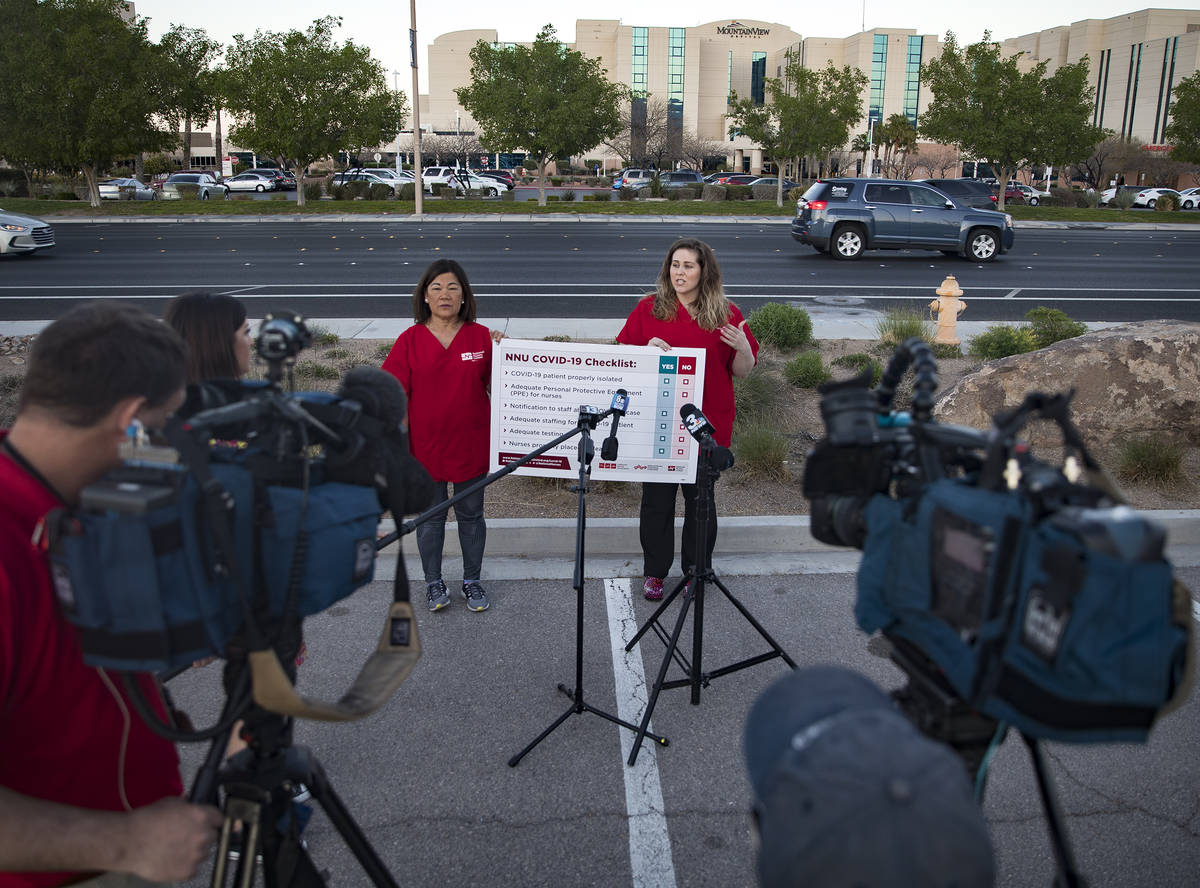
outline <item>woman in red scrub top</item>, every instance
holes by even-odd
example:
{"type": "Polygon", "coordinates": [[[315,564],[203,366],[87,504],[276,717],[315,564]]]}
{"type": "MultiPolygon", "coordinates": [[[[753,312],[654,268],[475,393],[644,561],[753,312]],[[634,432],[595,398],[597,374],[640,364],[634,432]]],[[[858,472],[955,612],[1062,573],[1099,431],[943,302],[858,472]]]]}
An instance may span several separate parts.
{"type": "MultiPolygon", "coordinates": [[[[436,483],[435,504],[448,500],[448,486],[452,484],[456,493],[484,477],[488,470],[492,333],[476,321],[476,301],[463,267],[453,260],[441,259],[430,265],[415,288],[413,298],[414,325],[399,336],[382,367],[397,378],[408,395],[409,431],[413,456],[426,468],[436,483]]],[[[483,488],[454,505],[463,560],[462,594],[470,611],[485,611],[490,606],[480,579],[486,537],[483,488]]],[[[451,600],[441,571],[446,516],[444,512],[417,527],[416,539],[424,570],[429,610],[436,611],[448,606],[451,600]]]]}

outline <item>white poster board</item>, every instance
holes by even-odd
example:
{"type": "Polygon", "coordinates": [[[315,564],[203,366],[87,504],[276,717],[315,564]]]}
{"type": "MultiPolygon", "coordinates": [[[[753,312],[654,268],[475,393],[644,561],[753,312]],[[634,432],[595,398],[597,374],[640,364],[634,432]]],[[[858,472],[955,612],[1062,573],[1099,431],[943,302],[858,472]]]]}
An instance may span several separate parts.
{"type": "MultiPolygon", "coordinates": [[[[655,347],[503,339],[494,346],[492,369],[490,471],[497,471],[579,425],[580,406],[590,406],[600,413],[610,408],[615,391],[625,388],[629,398],[628,412],[618,423],[618,456],[612,461],[601,460],[602,442],[611,433],[612,417],[605,418],[592,433],[595,451],[591,475],[598,480],[694,482],[699,446],[681,424],[679,409],[690,402],[702,408],[705,350],[678,348],[665,352],[655,347]]],[[[522,474],[559,478],[578,478],[578,434],[515,471],[522,474]]]]}

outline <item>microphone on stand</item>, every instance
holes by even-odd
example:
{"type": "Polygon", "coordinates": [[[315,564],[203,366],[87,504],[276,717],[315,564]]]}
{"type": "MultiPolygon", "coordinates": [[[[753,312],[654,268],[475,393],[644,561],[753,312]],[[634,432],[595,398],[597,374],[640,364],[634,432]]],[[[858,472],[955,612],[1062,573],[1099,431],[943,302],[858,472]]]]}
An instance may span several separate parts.
{"type": "Polygon", "coordinates": [[[628,391],[619,388],[613,397],[610,409],[613,419],[610,435],[603,441],[601,451],[601,458],[606,461],[612,461],[616,459],[618,454],[618,447],[617,432],[620,418],[626,414],[629,403],[628,391]]]}
{"type": "Polygon", "coordinates": [[[713,428],[710,422],[694,404],[689,403],[680,408],[680,415],[685,427],[696,440],[703,445],[707,444],[711,446],[710,465],[718,471],[723,471],[734,466],[734,457],[730,450],[716,443],[713,437],[713,428]]]}

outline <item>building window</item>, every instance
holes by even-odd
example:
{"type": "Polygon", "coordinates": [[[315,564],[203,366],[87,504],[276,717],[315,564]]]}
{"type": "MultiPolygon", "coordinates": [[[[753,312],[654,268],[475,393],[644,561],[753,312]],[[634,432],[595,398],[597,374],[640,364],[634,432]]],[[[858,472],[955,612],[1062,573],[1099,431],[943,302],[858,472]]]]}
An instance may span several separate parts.
{"type": "Polygon", "coordinates": [[[766,52],[754,52],[752,56],[751,73],[751,97],[754,104],[761,105],[765,102],[766,52]]]}
{"type": "Polygon", "coordinates": [[[904,114],[912,125],[916,128],[919,102],[920,78],[923,50],[923,36],[909,36],[906,69],[906,83],[904,105],[904,114]]]}
{"type": "Polygon", "coordinates": [[[727,97],[732,96],[733,92],[733,52],[731,49],[728,54],[728,72],[727,93],[727,97]]]}
{"type": "Polygon", "coordinates": [[[869,120],[878,123],[882,122],[888,42],[888,34],[875,34],[873,39],[872,68],[870,78],[870,93],[869,120]]]}
{"type": "Polygon", "coordinates": [[[682,147],[682,128],[684,88],[685,42],[686,29],[682,28],[670,28],[668,32],[669,53],[668,58],[668,140],[677,153],[682,147]]]}
{"type": "Polygon", "coordinates": [[[643,98],[647,89],[648,45],[648,27],[632,27],[632,51],[633,55],[631,85],[635,93],[641,93],[643,98]]]}

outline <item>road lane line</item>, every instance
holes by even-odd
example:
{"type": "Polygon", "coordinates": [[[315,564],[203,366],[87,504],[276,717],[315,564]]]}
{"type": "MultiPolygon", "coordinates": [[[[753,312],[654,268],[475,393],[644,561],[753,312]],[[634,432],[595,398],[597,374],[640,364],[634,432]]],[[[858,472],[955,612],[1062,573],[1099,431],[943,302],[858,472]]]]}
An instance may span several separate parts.
{"type": "Polygon", "coordinates": [[[1200,601],[1193,599],[1193,616],[1196,621],[1200,623],[1200,601]]]}
{"type": "MultiPolygon", "coordinates": [[[[624,765],[631,754],[635,735],[624,727],[618,728],[628,821],[630,858],[633,888],[674,888],[676,881],[654,742],[643,742],[635,766],[624,765]]],[[[630,580],[626,578],[604,579],[616,691],[618,718],[634,724],[639,724],[647,704],[648,695],[640,648],[628,653],[624,649],[639,627],[633,609],[630,580]]]]}
{"type": "Polygon", "coordinates": [[[1017,288],[1012,290],[1005,295],[1004,299],[1011,299],[1021,292],[1021,288],[1017,288]]]}

